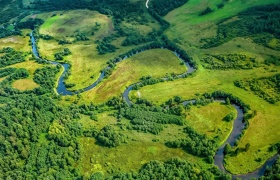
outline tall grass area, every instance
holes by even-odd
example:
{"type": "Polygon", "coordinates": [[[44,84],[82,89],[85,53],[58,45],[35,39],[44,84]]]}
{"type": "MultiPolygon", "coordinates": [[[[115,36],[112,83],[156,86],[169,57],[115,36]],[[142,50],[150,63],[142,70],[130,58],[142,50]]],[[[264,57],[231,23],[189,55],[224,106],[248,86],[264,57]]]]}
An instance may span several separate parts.
{"type": "Polygon", "coordinates": [[[95,11],[83,10],[74,10],[70,11],[62,12],[47,13],[47,18],[44,16],[45,22],[40,28],[40,34],[47,34],[52,36],[55,38],[69,38],[77,33],[83,33],[90,36],[96,26],[97,22],[99,25],[99,30],[94,33],[94,39],[96,39],[101,36],[105,36],[109,34],[113,31],[113,26],[111,18],[105,15],[99,13],[95,11]]]}
{"type": "Polygon", "coordinates": [[[233,126],[233,122],[227,122],[222,119],[228,114],[232,112],[236,114],[237,114],[236,110],[233,106],[229,105],[225,105],[224,103],[215,102],[205,106],[201,106],[197,107],[195,106],[191,107],[190,111],[186,111],[186,118],[188,125],[192,127],[198,132],[201,134],[206,134],[209,138],[214,139],[219,143],[217,144],[221,144],[224,142],[231,132],[233,126]]]}
{"type": "Polygon", "coordinates": [[[31,31],[29,30],[23,30],[23,34],[24,36],[10,36],[5,38],[1,38],[0,41],[0,49],[4,48],[5,47],[11,47],[15,49],[16,50],[27,52],[31,52],[31,46],[27,45],[29,44],[29,36],[25,36],[27,34],[31,31]]]}
{"type": "Polygon", "coordinates": [[[151,50],[148,50],[135,55],[130,58],[123,61],[118,64],[112,75],[97,87],[89,91],[82,94],[86,102],[87,101],[91,101],[99,103],[104,102],[110,99],[114,96],[118,96],[124,91],[126,87],[134,83],[139,82],[141,77],[146,76],[151,76],[155,78],[163,77],[168,74],[174,73],[175,74],[181,74],[186,71],[186,67],[180,64],[181,61],[179,59],[173,52],[165,49],[155,49],[151,50]]]}

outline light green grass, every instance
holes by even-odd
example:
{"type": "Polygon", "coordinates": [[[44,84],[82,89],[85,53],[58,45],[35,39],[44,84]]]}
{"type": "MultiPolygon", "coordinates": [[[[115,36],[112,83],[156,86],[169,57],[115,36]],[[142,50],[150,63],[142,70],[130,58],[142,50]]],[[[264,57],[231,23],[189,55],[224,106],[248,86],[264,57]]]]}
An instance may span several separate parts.
{"type": "MultiPolygon", "coordinates": [[[[30,52],[31,52],[31,47],[28,45],[29,41],[29,36],[8,36],[10,37],[2,38],[0,40],[0,49],[1,49],[5,47],[11,47],[19,51],[30,52]]],[[[24,35],[29,33],[31,31],[27,30],[23,30],[23,33],[24,35]]]]}
{"type": "Polygon", "coordinates": [[[36,88],[37,87],[39,87],[39,85],[35,83],[32,79],[19,79],[21,80],[16,80],[16,81],[12,83],[12,87],[13,87],[21,91],[30,90],[32,90],[36,88]]]}
{"type": "Polygon", "coordinates": [[[110,112],[106,112],[97,114],[97,120],[91,120],[89,116],[82,116],[80,120],[79,121],[85,129],[92,128],[94,127],[95,128],[99,130],[101,130],[104,126],[109,125],[113,125],[117,123],[117,119],[114,117],[109,115],[115,112],[112,111],[110,112]]]}
{"type": "Polygon", "coordinates": [[[91,101],[99,103],[104,102],[108,100],[114,96],[118,96],[124,91],[126,87],[134,83],[139,82],[141,77],[149,75],[156,78],[163,77],[168,73],[169,74],[173,73],[177,74],[181,74],[186,71],[186,67],[180,64],[179,58],[171,51],[163,49],[155,49],[142,52],[130,58],[123,61],[118,64],[116,70],[113,71],[112,75],[97,87],[82,94],[85,101],[91,101]]]}
{"type": "Polygon", "coordinates": [[[43,25],[40,28],[39,32],[42,34],[48,34],[52,36],[57,39],[65,38],[69,38],[74,35],[78,33],[82,33],[87,35],[91,39],[99,39],[108,35],[113,32],[113,24],[111,18],[108,17],[95,11],[83,10],[73,10],[57,14],[56,16],[50,17],[55,13],[46,13],[47,16],[44,17],[45,21],[43,25]],[[96,26],[96,22],[100,24],[99,29],[100,30],[94,31],[94,29],[96,26]],[[91,35],[92,32],[95,32],[94,36],[91,35]]]}
{"type": "MultiPolygon", "coordinates": [[[[182,6],[172,11],[164,17],[166,20],[171,23],[171,27],[164,33],[171,39],[175,39],[181,43],[183,48],[186,48],[194,46],[200,46],[201,44],[200,42],[201,38],[207,38],[212,37],[216,35],[217,27],[216,23],[221,20],[229,17],[236,16],[240,12],[250,7],[259,5],[275,3],[279,3],[279,1],[275,0],[260,1],[256,0],[246,0],[248,1],[240,0],[233,0],[226,3],[222,9],[217,9],[216,5],[222,2],[222,0],[189,0],[189,2],[182,6]],[[203,11],[206,7],[210,7],[217,10],[209,14],[203,16],[199,16],[199,13],[203,11]]],[[[190,51],[192,49],[187,49],[190,51]]]]}
{"type": "Polygon", "coordinates": [[[232,129],[233,123],[234,122],[227,122],[223,120],[224,117],[231,112],[237,113],[234,107],[230,105],[225,105],[221,103],[217,102],[204,106],[198,107],[192,106],[190,111],[186,113],[186,117],[188,124],[192,127],[198,132],[202,134],[206,134],[209,138],[217,140],[218,144],[222,144],[226,139],[229,135],[232,129]]]}

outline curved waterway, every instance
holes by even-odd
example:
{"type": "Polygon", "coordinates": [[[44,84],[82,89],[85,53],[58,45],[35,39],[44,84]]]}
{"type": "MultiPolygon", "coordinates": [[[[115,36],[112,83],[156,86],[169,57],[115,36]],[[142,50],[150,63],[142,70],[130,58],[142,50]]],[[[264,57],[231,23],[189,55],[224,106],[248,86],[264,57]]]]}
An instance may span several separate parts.
{"type": "MultiPolygon", "coordinates": [[[[235,141],[238,139],[241,134],[243,129],[244,129],[245,125],[242,120],[243,120],[244,114],[242,110],[238,105],[232,104],[237,111],[238,112],[237,117],[234,121],[233,129],[226,142],[219,147],[214,158],[214,164],[218,166],[221,171],[228,173],[225,168],[223,164],[224,159],[224,155],[223,153],[224,147],[227,143],[233,146],[235,141]]],[[[49,63],[55,65],[61,65],[63,68],[63,72],[59,78],[57,88],[57,93],[63,95],[72,95],[87,91],[97,86],[98,83],[103,80],[105,75],[104,71],[102,71],[98,79],[91,85],[87,87],[80,90],[74,91],[68,91],[64,83],[65,76],[69,68],[69,64],[56,62],[55,61],[45,60],[49,63]]],[[[261,167],[253,172],[247,174],[241,175],[232,175],[233,178],[240,178],[245,179],[258,178],[264,174],[266,167],[271,166],[275,163],[279,155],[276,154],[265,162],[261,167]]],[[[141,82],[130,85],[123,93],[123,99],[127,102],[128,106],[134,104],[130,100],[128,95],[135,85],[139,85],[141,82]]],[[[195,69],[182,59],[181,60],[180,55],[175,52],[175,54],[186,66],[188,68],[186,72],[177,76],[179,79],[195,71],[195,69]]],[[[34,37],[33,32],[30,34],[32,45],[32,51],[36,58],[41,58],[38,52],[36,45],[36,41],[34,37]]],[[[195,102],[195,100],[183,101],[184,105],[195,102]]],[[[220,102],[224,102],[224,100],[215,100],[220,102]]],[[[169,78],[162,78],[162,80],[166,80],[169,78]]],[[[126,59],[128,57],[124,57],[122,60],[126,59]]]]}

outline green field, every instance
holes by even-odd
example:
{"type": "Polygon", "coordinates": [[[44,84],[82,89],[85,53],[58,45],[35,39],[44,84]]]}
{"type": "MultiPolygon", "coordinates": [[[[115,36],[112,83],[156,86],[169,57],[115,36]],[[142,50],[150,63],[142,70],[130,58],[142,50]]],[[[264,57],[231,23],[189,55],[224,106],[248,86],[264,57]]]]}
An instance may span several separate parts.
{"type": "Polygon", "coordinates": [[[189,126],[193,127],[196,131],[202,134],[206,134],[209,137],[213,139],[217,139],[218,143],[221,144],[224,142],[229,135],[231,131],[233,126],[233,122],[227,122],[223,120],[224,117],[231,112],[234,112],[236,115],[236,110],[230,105],[225,105],[221,103],[217,102],[216,102],[209,105],[200,107],[192,107],[191,110],[186,112],[186,118],[189,125],[189,126]]]}
{"type": "MultiPolygon", "coordinates": [[[[5,47],[11,47],[17,50],[23,51],[26,52],[31,52],[31,48],[28,44],[30,38],[28,37],[30,36],[23,36],[25,37],[19,36],[8,36],[10,37],[2,38],[0,40],[0,49],[4,48],[5,47]]],[[[24,30],[23,33],[24,35],[29,33],[31,31],[29,30],[24,30]]]]}
{"type": "Polygon", "coordinates": [[[116,70],[113,71],[112,75],[97,87],[89,91],[82,94],[85,101],[91,101],[99,103],[104,102],[110,99],[114,96],[120,95],[125,89],[125,88],[134,83],[139,82],[141,77],[146,76],[151,76],[155,78],[163,77],[168,74],[174,73],[177,74],[181,74],[186,71],[186,67],[180,64],[181,61],[176,57],[174,53],[168,50],[160,49],[154,49],[145,51],[133,56],[132,57],[121,62],[117,65],[116,70]],[[168,69],[165,67],[168,66],[168,69]]]}
{"type": "Polygon", "coordinates": [[[44,24],[40,28],[40,34],[48,34],[52,36],[57,39],[62,38],[70,38],[77,33],[83,33],[87,35],[91,38],[90,36],[96,26],[96,22],[100,25],[98,31],[96,31],[94,35],[94,39],[99,39],[108,35],[112,33],[114,27],[110,18],[105,15],[99,13],[94,11],[84,10],[76,10],[72,11],[68,11],[59,13],[53,16],[54,13],[46,13],[47,17],[44,16],[45,20],[44,24]]]}

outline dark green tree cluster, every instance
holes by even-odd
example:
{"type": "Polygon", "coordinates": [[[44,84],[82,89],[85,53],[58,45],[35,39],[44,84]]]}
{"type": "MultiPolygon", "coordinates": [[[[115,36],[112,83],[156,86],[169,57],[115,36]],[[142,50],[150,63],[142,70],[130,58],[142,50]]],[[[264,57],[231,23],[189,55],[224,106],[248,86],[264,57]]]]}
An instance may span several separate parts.
{"type": "Polygon", "coordinates": [[[26,16],[26,12],[25,14],[22,9],[23,5],[22,6],[22,1],[5,0],[1,0],[0,7],[0,24],[4,23],[8,23],[10,20],[15,18],[21,16],[20,14],[24,14],[24,16],[26,16]]]}
{"type": "Polygon", "coordinates": [[[254,92],[254,93],[268,102],[273,104],[279,101],[280,99],[280,74],[276,74],[276,75],[269,77],[265,77],[257,79],[248,79],[236,81],[235,80],[234,85],[245,90],[254,92]]]}
{"type": "Polygon", "coordinates": [[[35,82],[41,86],[43,88],[38,88],[37,90],[42,92],[40,93],[49,92],[53,92],[54,88],[55,88],[56,74],[60,71],[60,67],[58,66],[53,67],[47,66],[36,70],[34,76],[34,82],[35,82]]]}
{"type": "Polygon", "coordinates": [[[79,33],[75,35],[75,40],[78,41],[85,41],[89,40],[89,39],[86,35],[82,33],[79,33]]]}
{"type": "Polygon", "coordinates": [[[1,48],[0,53],[5,53],[4,55],[0,56],[0,68],[4,67],[21,62],[25,61],[25,59],[26,55],[24,53],[17,51],[12,48],[8,47],[2,49],[1,48]]]}
{"type": "Polygon", "coordinates": [[[208,69],[217,69],[221,70],[232,69],[251,69],[254,67],[258,67],[259,65],[255,58],[252,58],[245,55],[239,54],[221,54],[217,55],[207,55],[206,57],[202,58],[202,62],[206,63],[203,66],[208,69]]]}
{"type": "Polygon", "coordinates": [[[223,118],[223,120],[228,122],[233,121],[235,117],[235,113],[232,112],[228,114],[223,118]]]}
{"type": "Polygon", "coordinates": [[[55,53],[54,56],[55,60],[63,60],[64,58],[62,57],[67,56],[71,54],[71,50],[70,52],[69,48],[63,48],[65,49],[61,52],[55,53]]]}
{"type": "MultiPolygon", "coordinates": [[[[4,106],[0,106],[0,179],[31,179],[35,178],[70,179],[79,177],[80,175],[74,167],[74,163],[80,158],[80,149],[76,139],[78,125],[66,126],[65,124],[72,123],[72,115],[71,111],[66,111],[55,105],[52,99],[46,96],[39,96],[30,92],[29,94],[15,94],[8,97],[9,99],[4,106]],[[67,146],[60,146],[56,140],[49,140],[46,138],[46,134],[50,133],[52,121],[56,119],[60,124],[60,125],[65,132],[69,132],[71,136],[71,143],[67,146]]],[[[57,133],[59,131],[51,131],[57,133]]],[[[63,139],[65,137],[59,137],[63,139]]]]}
{"type": "Polygon", "coordinates": [[[161,16],[164,16],[169,12],[175,9],[176,8],[181,6],[188,2],[188,0],[154,0],[149,2],[149,8],[153,9],[155,12],[161,16]]]}
{"type": "Polygon", "coordinates": [[[41,38],[45,40],[50,40],[54,38],[50,35],[46,34],[40,34],[40,38],[41,38]]]}
{"type": "Polygon", "coordinates": [[[123,134],[116,132],[112,126],[108,125],[107,125],[98,133],[96,138],[99,143],[104,146],[110,147],[114,147],[118,146],[122,143],[126,142],[125,136],[123,134]]]}
{"type": "Polygon", "coordinates": [[[112,52],[115,52],[116,48],[117,47],[109,43],[107,43],[102,41],[102,42],[99,43],[97,47],[98,53],[100,54],[104,54],[112,52]]]}
{"type": "Polygon", "coordinates": [[[165,162],[155,161],[151,161],[148,163],[142,166],[138,173],[119,173],[116,175],[109,177],[108,180],[119,179],[125,179],[129,180],[140,179],[190,179],[194,180],[209,179],[217,179],[230,180],[232,179],[230,175],[225,175],[227,174],[222,173],[215,167],[214,166],[208,169],[203,170],[198,166],[192,163],[185,160],[183,160],[179,158],[174,158],[165,162]]]}
{"type": "Polygon", "coordinates": [[[0,69],[0,78],[7,76],[15,72],[16,70],[16,68],[6,68],[4,69],[0,69]]]}
{"type": "Polygon", "coordinates": [[[29,18],[28,20],[23,22],[19,22],[17,25],[18,28],[23,29],[32,29],[32,30],[36,28],[37,27],[38,27],[44,23],[45,22],[41,19],[35,18],[29,18]]]}
{"type": "Polygon", "coordinates": [[[206,43],[201,48],[208,48],[218,46],[236,37],[253,36],[260,34],[268,33],[279,39],[280,37],[280,4],[272,4],[270,5],[258,6],[250,8],[238,14],[239,19],[233,22],[227,23],[226,24],[221,22],[218,25],[217,35],[218,36],[206,39],[201,40],[206,43]]]}
{"type": "Polygon", "coordinates": [[[210,13],[214,11],[214,10],[209,7],[208,7],[202,11],[199,15],[200,16],[202,16],[210,13]]]}
{"type": "Polygon", "coordinates": [[[127,126],[127,128],[136,130],[141,131],[146,133],[148,132],[154,134],[159,134],[163,129],[163,124],[173,124],[182,125],[184,124],[184,120],[180,117],[175,115],[164,113],[162,108],[158,107],[152,106],[149,108],[147,107],[145,108],[146,105],[152,105],[145,101],[138,99],[137,104],[141,104],[143,106],[144,104],[144,108],[141,108],[141,106],[136,106],[133,108],[128,108],[124,111],[121,111],[120,114],[121,116],[126,118],[130,120],[131,125],[127,126]],[[154,111],[152,111],[148,110],[150,109],[154,111]]]}
{"type": "Polygon", "coordinates": [[[217,148],[217,145],[215,141],[213,140],[208,139],[206,135],[202,135],[196,132],[193,128],[189,127],[185,127],[187,128],[184,128],[184,133],[186,133],[187,137],[185,138],[167,142],[166,144],[168,147],[177,148],[182,148],[189,153],[190,153],[197,156],[204,157],[207,159],[207,162],[211,163],[213,162],[213,158],[217,148]]]}
{"type": "Polygon", "coordinates": [[[0,38],[2,38],[13,35],[21,35],[21,32],[19,30],[15,30],[13,31],[6,28],[0,28],[0,38]]]}
{"type": "Polygon", "coordinates": [[[273,180],[271,179],[275,180],[280,179],[280,158],[278,158],[278,159],[274,165],[266,170],[264,176],[261,177],[260,180],[273,180]]]}
{"type": "Polygon", "coordinates": [[[267,65],[271,65],[272,64],[278,66],[280,66],[280,57],[275,56],[271,55],[265,59],[264,63],[267,65]]]}

